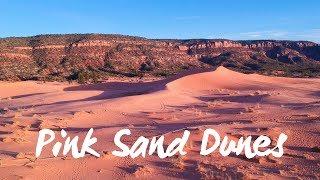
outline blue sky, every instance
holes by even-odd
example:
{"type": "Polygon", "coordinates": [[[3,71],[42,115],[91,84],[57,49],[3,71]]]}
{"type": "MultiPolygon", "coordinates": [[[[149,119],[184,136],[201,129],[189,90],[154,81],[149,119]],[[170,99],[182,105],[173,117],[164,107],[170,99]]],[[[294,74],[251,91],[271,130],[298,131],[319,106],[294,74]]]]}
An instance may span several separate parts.
{"type": "Polygon", "coordinates": [[[40,34],[63,33],[110,33],[142,36],[150,38],[177,38],[181,39],[194,38],[224,38],[237,40],[238,39],[276,39],[307,40],[320,42],[320,0],[303,1],[285,0],[267,0],[263,1],[251,0],[226,0],[222,1],[206,0],[148,0],[116,0],[112,1],[56,0],[49,1],[31,0],[27,1],[11,0],[0,0],[0,37],[17,36],[27,36],[40,34]]]}

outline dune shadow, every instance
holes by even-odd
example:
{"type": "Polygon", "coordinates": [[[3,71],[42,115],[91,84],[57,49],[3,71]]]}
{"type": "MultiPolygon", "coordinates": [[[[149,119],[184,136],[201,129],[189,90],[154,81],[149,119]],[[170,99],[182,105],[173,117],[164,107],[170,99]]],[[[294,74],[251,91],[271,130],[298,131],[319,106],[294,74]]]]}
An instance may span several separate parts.
{"type": "Polygon", "coordinates": [[[143,166],[135,164],[134,165],[123,167],[117,167],[120,169],[126,172],[127,173],[132,174],[139,170],[141,168],[143,168],[143,166]]]}
{"type": "Polygon", "coordinates": [[[153,92],[160,91],[165,89],[165,83],[164,79],[159,81],[149,82],[140,82],[136,83],[124,82],[109,82],[97,84],[91,84],[81,85],[73,87],[68,87],[63,90],[66,91],[70,91],[74,92],[81,91],[103,91],[101,94],[87,98],[75,101],[88,101],[101,100],[118,98],[122,97],[139,95],[152,93],[153,92]]]}
{"type": "Polygon", "coordinates": [[[227,107],[221,108],[223,107],[215,108],[209,108],[208,105],[204,104],[190,104],[192,105],[176,106],[167,106],[170,107],[175,108],[181,110],[187,109],[191,107],[201,111],[202,112],[206,113],[223,114],[239,114],[246,111],[246,109],[241,107],[227,107]]]}
{"type": "Polygon", "coordinates": [[[4,150],[0,150],[0,155],[3,155],[12,157],[16,158],[19,153],[17,152],[4,150]]]}
{"type": "Polygon", "coordinates": [[[290,109],[296,110],[303,109],[307,109],[316,108],[320,107],[320,101],[312,101],[314,102],[302,103],[289,103],[283,104],[285,108],[286,107],[290,109]]]}
{"type": "Polygon", "coordinates": [[[10,97],[13,99],[18,99],[28,97],[39,95],[42,95],[46,93],[32,93],[30,94],[26,94],[14,96],[10,97]]]}
{"type": "MultiPolygon", "coordinates": [[[[71,103],[81,102],[86,101],[92,101],[112,99],[131,96],[142,95],[164,90],[166,89],[166,84],[182,77],[198,73],[207,72],[215,70],[215,68],[206,68],[204,69],[200,69],[188,70],[175,75],[173,75],[167,78],[150,82],[107,82],[95,84],[85,84],[64,88],[63,91],[68,92],[94,91],[102,91],[102,93],[98,95],[86,98],[74,100],[58,101],[58,102],[43,104],[28,105],[16,107],[10,107],[10,110],[25,109],[35,107],[55,105],[65,105],[71,103]]],[[[36,94],[28,94],[24,95],[17,96],[14,98],[19,98],[31,96],[36,94]]]]}
{"type": "Polygon", "coordinates": [[[264,98],[271,96],[268,94],[263,94],[261,95],[241,95],[231,96],[227,96],[205,97],[207,96],[198,97],[198,99],[199,99],[206,102],[219,101],[237,102],[238,103],[258,103],[264,100],[264,98]]]}
{"type": "Polygon", "coordinates": [[[10,131],[0,131],[0,135],[4,135],[11,134],[13,133],[10,131]]]}
{"type": "Polygon", "coordinates": [[[315,91],[309,94],[312,95],[310,96],[320,97],[320,91],[315,91]]]}
{"type": "Polygon", "coordinates": [[[266,127],[244,127],[240,128],[235,128],[235,130],[245,131],[254,132],[266,131],[269,129],[266,127]]]}
{"type": "Polygon", "coordinates": [[[87,84],[64,88],[64,91],[104,91],[99,95],[88,98],[84,99],[81,99],[85,101],[100,100],[117,98],[121,97],[138,95],[147,94],[166,89],[166,84],[173,81],[185,76],[198,73],[206,72],[215,70],[211,68],[209,69],[196,69],[183,72],[164,79],[148,82],[108,82],[96,84],[87,84]]]}
{"type": "Polygon", "coordinates": [[[285,147],[291,150],[299,151],[304,152],[315,152],[320,153],[320,149],[318,147],[314,147],[310,148],[310,147],[291,146],[287,146],[285,147]]]}

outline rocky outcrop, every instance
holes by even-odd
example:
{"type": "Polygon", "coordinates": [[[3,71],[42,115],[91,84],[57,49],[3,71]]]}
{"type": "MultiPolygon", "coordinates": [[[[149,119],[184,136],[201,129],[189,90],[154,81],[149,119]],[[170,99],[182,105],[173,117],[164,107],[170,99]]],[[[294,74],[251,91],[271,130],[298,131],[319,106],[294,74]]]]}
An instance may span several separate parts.
{"type": "MultiPolygon", "coordinates": [[[[185,69],[196,68],[206,68],[222,64],[236,69],[250,72],[254,72],[258,71],[263,73],[271,71],[274,65],[281,69],[289,67],[293,69],[300,67],[318,67],[320,59],[320,46],[316,43],[305,41],[279,41],[269,40],[247,41],[235,41],[222,39],[210,40],[156,40],[136,37],[117,35],[87,34],[70,34],[68,35],[45,35],[23,38],[6,38],[0,39],[0,80],[6,80],[47,79],[60,80],[74,78],[81,72],[85,71],[96,72],[102,77],[113,75],[132,76],[150,76],[167,75],[178,72],[185,69]]],[[[312,75],[317,75],[317,71],[312,71],[312,75]]]]}

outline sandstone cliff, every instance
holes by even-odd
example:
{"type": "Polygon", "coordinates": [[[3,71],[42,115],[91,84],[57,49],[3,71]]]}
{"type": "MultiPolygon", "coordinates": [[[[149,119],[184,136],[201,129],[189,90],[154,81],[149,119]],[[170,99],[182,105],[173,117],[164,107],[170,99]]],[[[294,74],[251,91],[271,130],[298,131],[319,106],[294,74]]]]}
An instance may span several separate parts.
{"type": "Polygon", "coordinates": [[[82,78],[86,80],[103,78],[109,76],[166,76],[186,69],[203,68],[209,68],[213,66],[223,65],[233,69],[249,73],[253,72],[285,76],[318,76],[320,73],[320,45],[315,43],[306,41],[281,41],[267,40],[245,41],[235,41],[222,39],[206,40],[208,39],[190,40],[156,40],[137,37],[118,35],[88,34],[70,34],[68,35],[42,35],[30,37],[14,38],[6,38],[0,39],[0,80],[70,80],[82,78]]]}

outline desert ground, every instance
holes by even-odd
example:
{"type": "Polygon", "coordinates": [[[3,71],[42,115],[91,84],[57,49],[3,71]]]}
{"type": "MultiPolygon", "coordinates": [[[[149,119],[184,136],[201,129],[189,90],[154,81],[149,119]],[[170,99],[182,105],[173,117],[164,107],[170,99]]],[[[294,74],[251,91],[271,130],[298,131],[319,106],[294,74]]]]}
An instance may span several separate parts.
{"type": "Polygon", "coordinates": [[[82,85],[57,82],[37,82],[33,81],[15,82],[0,82],[0,106],[1,110],[0,119],[0,178],[7,179],[144,179],[255,179],[286,178],[316,179],[320,177],[320,79],[312,79],[273,77],[269,77],[256,74],[242,74],[219,66],[215,71],[191,73],[154,81],[131,82],[115,81],[109,80],[103,83],[82,85]],[[232,139],[237,139],[242,136],[250,136],[268,135],[274,142],[281,132],[288,134],[288,139],[284,145],[284,154],[280,159],[270,156],[248,159],[241,155],[231,155],[223,158],[218,152],[205,156],[199,155],[202,132],[208,128],[214,128],[221,136],[226,135],[232,139]],[[126,144],[132,144],[141,135],[149,138],[156,136],[165,135],[166,143],[177,137],[181,137],[183,131],[187,129],[192,132],[185,149],[189,153],[184,156],[174,156],[169,158],[161,159],[156,155],[152,155],[145,158],[140,157],[133,159],[129,157],[122,158],[111,155],[111,151],[119,149],[114,145],[113,139],[116,132],[124,128],[129,128],[133,134],[125,139],[126,144]],[[51,152],[52,146],[46,146],[40,157],[36,159],[34,155],[39,129],[48,128],[54,130],[59,138],[60,129],[65,129],[69,136],[80,136],[82,139],[90,128],[94,128],[94,135],[99,140],[93,147],[103,156],[98,158],[88,154],[84,158],[74,159],[70,155],[54,157],[51,152]]]}

